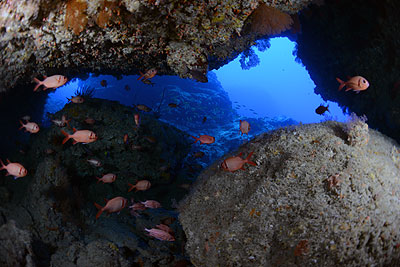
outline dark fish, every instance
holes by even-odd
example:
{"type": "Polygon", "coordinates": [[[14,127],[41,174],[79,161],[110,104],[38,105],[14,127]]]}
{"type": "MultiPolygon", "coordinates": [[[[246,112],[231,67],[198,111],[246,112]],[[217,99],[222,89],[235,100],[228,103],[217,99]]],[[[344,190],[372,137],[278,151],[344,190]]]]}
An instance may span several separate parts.
{"type": "Polygon", "coordinates": [[[131,89],[129,85],[125,85],[124,89],[127,91],[130,91],[131,89]]]}
{"type": "Polygon", "coordinates": [[[153,86],[156,84],[150,81],[152,80],[149,80],[145,79],[147,80],[142,80],[143,83],[149,85],[153,86]]]}
{"type": "Polygon", "coordinates": [[[143,104],[139,104],[134,106],[139,110],[147,112],[150,112],[151,110],[151,108],[143,104]]]}
{"type": "Polygon", "coordinates": [[[330,112],[328,108],[329,106],[328,104],[326,107],[322,105],[320,105],[320,106],[316,108],[315,112],[320,115],[323,115],[326,111],[330,112]]]}
{"type": "Polygon", "coordinates": [[[202,123],[205,123],[207,119],[207,117],[205,117],[202,119],[202,123]]]}
{"type": "Polygon", "coordinates": [[[107,85],[107,81],[105,80],[103,80],[99,83],[104,87],[108,86],[107,85]]]}
{"type": "Polygon", "coordinates": [[[238,101],[234,101],[234,103],[238,103],[238,101]]]}
{"type": "Polygon", "coordinates": [[[192,79],[193,79],[199,82],[206,83],[208,82],[208,78],[207,77],[202,71],[196,70],[190,70],[190,75],[191,73],[192,79]]]}
{"type": "Polygon", "coordinates": [[[172,108],[176,108],[180,106],[179,105],[175,103],[169,103],[168,106],[172,108]]]}
{"type": "Polygon", "coordinates": [[[253,109],[249,109],[251,111],[255,111],[253,109]]]}

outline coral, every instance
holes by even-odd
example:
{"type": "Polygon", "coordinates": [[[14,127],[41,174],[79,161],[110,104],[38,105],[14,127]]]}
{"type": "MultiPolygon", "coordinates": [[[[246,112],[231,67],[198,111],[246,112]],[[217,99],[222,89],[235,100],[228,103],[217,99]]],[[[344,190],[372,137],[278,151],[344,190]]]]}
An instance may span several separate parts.
{"type": "Polygon", "coordinates": [[[368,144],[369,138],[368,124],[366,123],[367,119],[366,115],[359,117],[354,113],[351,113],[350,117],[345,126],[344,130],[347,134],[348,136],[347,140],[351,146],[363,146],[368,144]]]}
{"type": "Polygon", "coordinates": [[[112,1],[104,0],[102,3],[100,12],[99,13],[96,22],[99,27],[106,28],[108,25],[112,17],[114,12],[118,14],[120,12],[116,2],[112,1]]]}
{"type": "Polygon", "coordinates": [[[269,35],[278,34],[290,28],[290,26],[293,22],[292,18],[287,14],[282,12],[275,8],[262,4],[252,13],[251,18],[251,32],[260,35],[269,35]]]}
{"type": "Polygon", "coordinates": [[[79,86],[77,90],[75,92],[75,96],[81,96],[85,98],[92,98],[94,95],[94,88],[86,85],[82,85],[84,86],[79,86]]]}
{"type": "Polygon", "coordinates": [[[69,0],[66,5],[65,27],[70,28],[71,28],[76,35],[79,35],[85,28],[88,22],[88,19],[86,13],[87,6],[86,1],[82,0],[69,0]]]}
{"type": "Polygon", "coordinates": [[[247,70],[258,65],[259,65],[260,61],[259,57],[257,55],[254,50],[250,47],[250,48],[244,51],[241,55],[241,57],[239,61],[242,69],[247,70]],[[247,63],[246,61],[247,58],[247,63]]]}

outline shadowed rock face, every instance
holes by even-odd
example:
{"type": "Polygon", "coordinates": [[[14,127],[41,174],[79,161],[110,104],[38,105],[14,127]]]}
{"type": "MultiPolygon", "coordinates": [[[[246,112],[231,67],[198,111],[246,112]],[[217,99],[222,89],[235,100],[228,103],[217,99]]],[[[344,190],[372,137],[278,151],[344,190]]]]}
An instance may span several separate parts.
{"type": "Polygon", "coordinates": [[[398,183],[400,171],[398,144],[374,130],[368,129],[362,119],[355,119],[348,123],[328,122],[280,129],[268,134],[261,135],[239,149],[245,158],[252,151],[251,159],[257,166],[245,165],[245,170],[239,170],[233,173],[224,171],[218,167],[222,160],[212,165],[200,175],[191,195],[181,203],[179,218],[188,239],[186,247],[194,266],[361,266],[370,265],[397,266],[399,262],[398,246],[400,239],[398,226],[400,206],[399,198],[400,188],[398,183]]]}
{"type": "Polygon", "coordinates": [[[388,0],[382,1],[332,1],[328,4],[318,7],[313,5],[299,16],[302,27],[302,33],[297,38],[298,46],[297,55],[308,70],[312,79],[316,85],[315,92],[327,100],[338,102],[342,107],[360,115],[364,114],[368,117],[368,125],[400,141],[400,73],[399,48],[400,33],[398,29],[400,24],[399,19],[400,2],[388,0]],[[360,75],[367,79],[370,85],[368,89],[357,94],[351,91],[338,90],[339,83],[335,80],[336,76],[343,80],[356,75],[360,75]]]}
{"type": "MultiPolygon", "coordinates": [[[[151,0],[145,1],[123,0],[118,1],[106,0],[97,1],[81,0],[56,1],[44,0],[9,0],[0,2],[0,47],[2,52],[0,56],[1,67],[0,72],[0,92],[8,90],[18,84],[25,84],[31,82],[33,77],[49,76],[55,74],[63,74],[70,78],[87,72],[118,75],[127,74],[136,74],[155,67],[159,74],[177,74],[182,77],[192,77],[191,71],[206,72],[210,64],[209,59],[213,57],[212,68],[249,47],[257,36],[253,31],[241,32],[249,16],[260,4],[256,1],[185,1],[151,0]]],[[[285,13],[292,14],[306,6],[311,0],[291,1],[279,1],[265,0],[264,2],[285,13]]]]}

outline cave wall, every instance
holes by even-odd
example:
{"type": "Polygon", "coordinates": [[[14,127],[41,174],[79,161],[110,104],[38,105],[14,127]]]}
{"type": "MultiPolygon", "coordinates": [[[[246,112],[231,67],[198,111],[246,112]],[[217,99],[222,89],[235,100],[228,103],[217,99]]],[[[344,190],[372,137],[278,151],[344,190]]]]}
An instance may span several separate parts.
{"type": "Polygon", "coordinates": [[[400,61],[398,61],[400,41],[400,34],[398,30],[400,26],[400,2],[388,0],[379,1],[367,0],[369,1],[359,0],[352,1],[336,0],[327,2],[322,6],[312,5],[301,12],[300,19],[302,31],[298,36],[297,56],[306,67],[316,86],[315,93],[320,94],[324,100],[337,101],[343,109],[361,115],[366,114],[370,126],[398,140],[400,139],[400,91],[399,81],[400,61]],[[338,91],[339,83],[334,78],[338,77],[344,80],[355,75],[360,75],[366,78],[370,84],[368,89],[358,94],[352,91],[338,91]]]}
{"type": "Polygon", "coordinates": [[[313,0],[204,0],[200,1],[180,0],[70,0],[66,1],[56,0],[8,0],[0,2],[0,48],[2,52],[0,56],[0,92],[7,91],[19,84],[31,83],[33,77],[49,76],[55,74],[62,74],[70,78],[89,72],[101,74],[112,74],[118,76],[124,74],[135,74],[155,67],[159,74],[177,75],[192,78],[193,72],[204,75],[208,70],[219,66],[218,62],[224,62],[249,47],[258,36],[276,32],[276,28],[284,30],[280,25],[284,22],[283,18],[300,10],[313,0]],[[251,26],[250,31],[242,32],[246,24],[251,23],[252,14],[261,6],[272,7],[276,15],[266,16],[262,19],[254,20],[259,25],[270,25],[273,31],[255,32],[251,26]]]}

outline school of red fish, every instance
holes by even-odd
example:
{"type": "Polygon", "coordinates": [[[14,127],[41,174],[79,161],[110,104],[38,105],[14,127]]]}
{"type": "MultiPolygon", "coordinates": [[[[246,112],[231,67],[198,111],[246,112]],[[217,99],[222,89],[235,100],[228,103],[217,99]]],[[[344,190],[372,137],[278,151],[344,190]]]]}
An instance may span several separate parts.
{"type": "MultiPolygon", "coordinates": [[[[254,155],[251,151],[245,159],[240,156],[244,153],[240,152],[239,155],[226,158],[220,165],[221,169],[228,172],[234,172],[238,170],[243,170],[246,163],[257,167],[257,164],[249,159],[254,155]]],[[[87,130],[79,130],[72,128],[74,134],[70,134],[63,130],[60,131],[65,137],[61,144],[65,144],[69,139],[73,139],[73,145],[79,143],[88,144],[96,141],[98,137],[93,131],[87,130]]],[[[98,211],[96,215],[97,220],[103,212],[110,213],[121,212],[128,204],[128,199],[118,196],[107,201],[104,206],[94,203],[98,211]]],[[[345,82],[338,78],[335,79],[340,83],[338,91],[347,86],[346,91],[352,90],[358,93],[368,88],[369,84],[367,80],[360,76],[355,76],[350,78],[345,82]]],[[[150,229],[144,228],[148,235],[162,241],[175,241],[172,229],[168,226],[164,224],[159,224],[150,229]]],[[[35,86],[34,91],[37,91],[39,87],[43,85],[43,90],[50,88],[57,88],[65,84],[68,80],[65,76],[59,75],[55,75],[48,77],[44,77],[43,82],[34,77],[35,86]]],[[[26,176],[28,173],[24,166],[16,162],[11,162],[7,159],[7,166],[0,160],[0,170],[7,170],[6,176],[11,175],[16,179],[26,176]]],[[[161,204],[155,200],[147,200],[143,202],[133,203],[128,207],[133,215],[139,216],[135,211],[141,211],[147,208],[156,209],[161,207],[161,204]]],[[[18,129],[23,129],[32,134],[38,133],[40,129],[37,123],[29,121],[30,117],[24,116],[25,124],[20,120],[21,127],[18,129]]],[[[135,188],[135,192],[147,190],[151,188],[151,182],[147,180],[139,180],[134,184],[128,183],[129,188],[128,193],[135,188]]],[[[194,143],[199,142],[201,146],[202,144],[211,145],[216,141],[214,136],[203,134],[198,137],[192,135],[191,137],[195,139],[194,143]]],[[[109,184],[115,182],[117,176],[112,173],[107,173],[101,177],[95,177],[98,183],[109,184]]],[[[241,135],[250,133],[250,123],[245,120],[240,120],[239,125],[239,131],[241,135]]],[[[157,69],[150,69],[139,77],[138,80],[145,81],[154,77],[157,73],[157,69]]],[[[60,120],[52,120],[54,124],[60,127],[69,126],[70,118],[68,121],[64,114],[60,120]]],[[[83,104],[85,99],[81,96],[72,96],[68,101],[75,104],[83,104]]],[[[134,113],[133,120],[138,129],[140,126],[140,113],[134,113]]],[[[103,165],[98,159],[88,159],[87,161],[94,166],[98,167],[103,165]]],[[[321,105],[316,109],[316,113],[322,115],[325,111],[329,111],[327,107],[321,105]]],[[[137,109],[148,113],[147,107],[143,105],[136,105],[137,109]]],[[[84,123],[91,124],[95,124],[95,119],[87,118],[84,123]]],[[[197,152],[194,157],[202,157],[205,152],[197,152]]],[[[128,142],[128,134],[125,134],[123,138],[126,145],[128,142]]],[[[179,107],[175,102],[168,105],[173,108],[179,107]]],[[[154,138],[147,136],[148,142],[155,142],[154,138]]],[[[102,86],[107,86],[107,82],[103,79],[102,86]]],[[[202,122],[206,122],[206,117],[204,117],[202,122]]]]}

